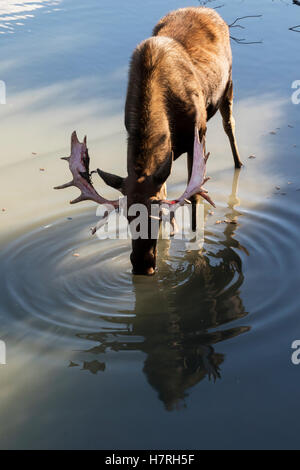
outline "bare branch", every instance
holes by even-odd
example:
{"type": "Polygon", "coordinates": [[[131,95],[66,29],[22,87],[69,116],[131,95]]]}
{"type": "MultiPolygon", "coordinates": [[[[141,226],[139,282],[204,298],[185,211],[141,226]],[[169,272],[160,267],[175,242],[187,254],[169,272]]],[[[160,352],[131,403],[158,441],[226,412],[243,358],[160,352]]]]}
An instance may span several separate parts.
{"type": "Polygon", "coordinates": [[[248,18],[255,18],[262,17],[262,15],[249,15],[245,16],[236,18],[236,20],[232,23],[228,25],[230,29],[231,26],[232,27],[240,20],[248,18]]]}
{"type": "Polygon", "coordinates": [[[261,44],[263,43],[262,39],[261,41],[246,41],[245,39],[237,38],[236,38],[232,36],[229,37],[237,43],[240,44],[261,44]]]}
{"type": "MultiPolygon", "coordinates": [[[[300,28],[300,25],[295,25],[297,26],[290,27],[289,30],[291,30],[291,31],[299,33],[300,31],[300,29],[297,28],[300,28]]],[[[300,1],[298,0],[293,0],[293,4],[299,6],[300,6],[300,1]]]]}
{"type": "MultiPolygon", "coordinates": [[[[248,18],[259,18],[263,16],[261,15],[246,15],[248,16],[239,17],[235,19],[233,23],[229,24],[229,28],[235,28],[246,29],[245,27],[239,24],[236,23],[239,21],[248,18]]],[[[239,44],[260,44],[264,41],[247,41],[243,38],[237,38],[233,36],[230,36],[230,38],[234,41],[239,44]]]]}
{"type": "Polygon", "coordinates": [[[297,26],[290,27],[289,30],[300,33],[300,29],[296,29],[299,28],[300,28],[300,25],[295,25],[297,26]]]}
{"type": "MultiPolygon", "coordinates": [[[[201,6],[205,6],[210,3],[216,0],[199,0],[199,2],[201,6]]],[[[214,9],[218,9],[223,7],[224,6],[226,5],[224,4],[220,5],[219,5],[215,7],[211,7],[214,9]]]]}

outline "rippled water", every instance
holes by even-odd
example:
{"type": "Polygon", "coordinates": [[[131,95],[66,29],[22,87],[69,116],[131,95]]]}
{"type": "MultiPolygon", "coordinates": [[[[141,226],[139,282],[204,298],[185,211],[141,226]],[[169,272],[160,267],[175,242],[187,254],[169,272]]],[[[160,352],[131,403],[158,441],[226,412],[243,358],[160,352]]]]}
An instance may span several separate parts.
{"type": "MultiPolygon", "coordinates": [[[[188,251],[183,240],[159,240],[158,273],[152,278],[132,277],[129,259],[130,243],[126,240],[97,240],[88,230],[96,221],[95,206],[86,202],[79,208],[67,205],[76,190],[53,192],[52,187],[67,180],[67,169],[58,157],[67,154],[71,130],[89,135],[92,165],[125,174],[126,138],[122,123],[128,59],[134,46],[149,34],[156,21],[169,10],[189,3],[182,1],[112,2],[91,0],[16,2],[12,0],[0,3],[1,60],[0,77],[7,85],[7,105],[0,105],[1,132],[0,185],[1,190],[0,279],[1,338],[7,345],[7,365],[0,365],[0,448],[298,448],[298,392],[300,368],[291,363],[292,342],[299,337],[299,271],[300,187],[299,120],[300,107],[291,103],[292,81],[299,79],[299,35],[288,28],[300,23],[300,8],[288,1],[227,1],[218,12],[230,23],[238,16],[262,14],[262,18],[244,20],[246,30],[234,29],[234,36],[263,44],[241,45],[233,42],[236,122],[244,169],[234,172],[229,146],[217,116],[209,125],[208,146],[213,156],[209,163],[209,189],[218,206],[212,216],[205,204],[205,243],[201,251],[188,251]]],[[[185,187],[186,163],[183,156],[175,164],[169,187],[171,196],[185,187]]]]}

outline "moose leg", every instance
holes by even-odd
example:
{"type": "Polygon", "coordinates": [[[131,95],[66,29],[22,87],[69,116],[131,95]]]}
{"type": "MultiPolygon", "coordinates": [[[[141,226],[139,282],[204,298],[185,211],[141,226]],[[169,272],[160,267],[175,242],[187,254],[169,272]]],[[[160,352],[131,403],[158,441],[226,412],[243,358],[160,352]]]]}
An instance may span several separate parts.
{"type": "Polygon", "coordinates": [[[201,199],[201,197],[205,199],[215,208],[215,205],[207,193],[209,193],[202,187],[210,177],[206,177],[206,163],[210,153],[205,153],[205,131],[200,133],[202,134],[201,139],[199,135],[198,126],[196,126],[195,130],[193,152],[189,149],[187,153],[188,173],[188,185],[183,197],[184,196],[190,200],[192,204],[192,231],[196,231],[197,225],[197,205],[201,199]]]}
{"type": "MultiPolygon", "coordinates": [[[[172,238],[178,231],[178,226],[175,217],[175,212],[172,210],[171,209],[169,216],[169,221],[171,226],[171,230],[170,235],[172,238]]],[[[161,193],[164,199],[168,198],[167,197],[167,187],[166,183],[164,183],[161,189],[161,193]]],[[[162,218],[162,215],[161,216],[162,218]]]]}
{"type": "MultiPolygon", "coordinates": [[[[192,196],[191,195],[190,200],[192,204],[192,219],[191,221],[192,231],[196,231],[197,219],[196,221],[197,211],[197,205],[201,199],[201,195],[196,194],[192,196]]],[[[189,183],[191,177],[193,164],[193,151],[189,151],[187,155],[188,175],[188,181],[189,183]]]]}
{"type": "Polygon", "coordinates": [[[220,106],[220,111],[222,116],[224,129],[229,139],[231,147],[235,165],[236,168],[241,168],[242,164],[240,158],[236,140],[235,135],[235,121],[232,113],[233,103],[233,85],[231,80],[230,82],[227,91],[223,98],[222,102],[220,106]]]}

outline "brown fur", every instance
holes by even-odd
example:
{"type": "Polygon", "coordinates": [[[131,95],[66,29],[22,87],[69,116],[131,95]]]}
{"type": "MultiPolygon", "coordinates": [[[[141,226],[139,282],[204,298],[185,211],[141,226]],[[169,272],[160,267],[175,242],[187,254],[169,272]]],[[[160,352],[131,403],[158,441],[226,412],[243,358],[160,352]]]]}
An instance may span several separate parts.
{"type": "MultiPolygon", "coordinates": [[[[124,180],[123,191],[128,197],[129,204],[140,202],[149,206],[155,199],[159,199],[166,195],[165,185],[156,183],[155,175],[163,166],[173,152],[174,160],[187,151],[189,178],[191,173],[194,129],[196,123],[201,138],[205,136],[207,121],[220,109],[223,119],[224,128],[229,137],[236,167],[241,166],[234,134],[234,120],[232,116],[232,80],[231,76],[232,60],[228,25],[222,19],[216,11],[205,7],[179,9],[170,13],[160,20],[153,30],[153,36],[139,44],[133,54],[130,67],[125,113],[125,123],[128,134],[128,150],[127,159],[128,177],[124,180]]],[[[156,241],[133,240],[133,251],[131,257],[135,272],[152,274],[155,270],[156,241]]],[[[192,202],[197,203],[197,195],[192,202]]]]}

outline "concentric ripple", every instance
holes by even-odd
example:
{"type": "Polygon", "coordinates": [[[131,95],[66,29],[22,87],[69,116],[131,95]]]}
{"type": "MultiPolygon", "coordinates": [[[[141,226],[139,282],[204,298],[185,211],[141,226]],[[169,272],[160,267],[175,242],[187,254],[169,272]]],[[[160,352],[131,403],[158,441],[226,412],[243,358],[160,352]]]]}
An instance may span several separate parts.
{"type": "Polygon", "coordinates": [[[165,317],[176,314],[187,322],[187,330],[196,327],[206,331],[229,322],[237,321],[251,313],[251,325],[263,327],[285,312],[291,314],[296,308],[295,291],[298,280],[289,275],[293,265],[293,254],[298,247],[298,240],[294,227],[299,221],[294,208],[287,208],[274,199],[265,209],[237,210],[220,209],[228,221],[216,225],[216,218],[207,218],[205,244],[202,252],[187,251],[183,240],[159,241],[158,273],[152,278],[132,276],[129,258],[130,240],[99,240],[89,235],[89,229],[95,217],[91,214],[79,215],[47,224],[18,238],[2,249],[0,257],[1,271],[0,287],[3,320],[4,324],[18,323],[25,330],[42,330],[58,335],[69,335],[98,332],[118,334],[127,330],[135,317],[159,315],[165,317]]]}
{"type": "Polygon", "coordinates": [[[123,306],[132,304],[131,279],[129,260],[129,244],[92,238],[89,234],[90,216],[85,215],[44,226],[17,239],[2,251],[1,256],[2,274],[2,303],[10,316],[39,328],[52,327],[55,331],[64,330],[88,331],[105,325],[101,319],[113,316],[123,306]]]}

